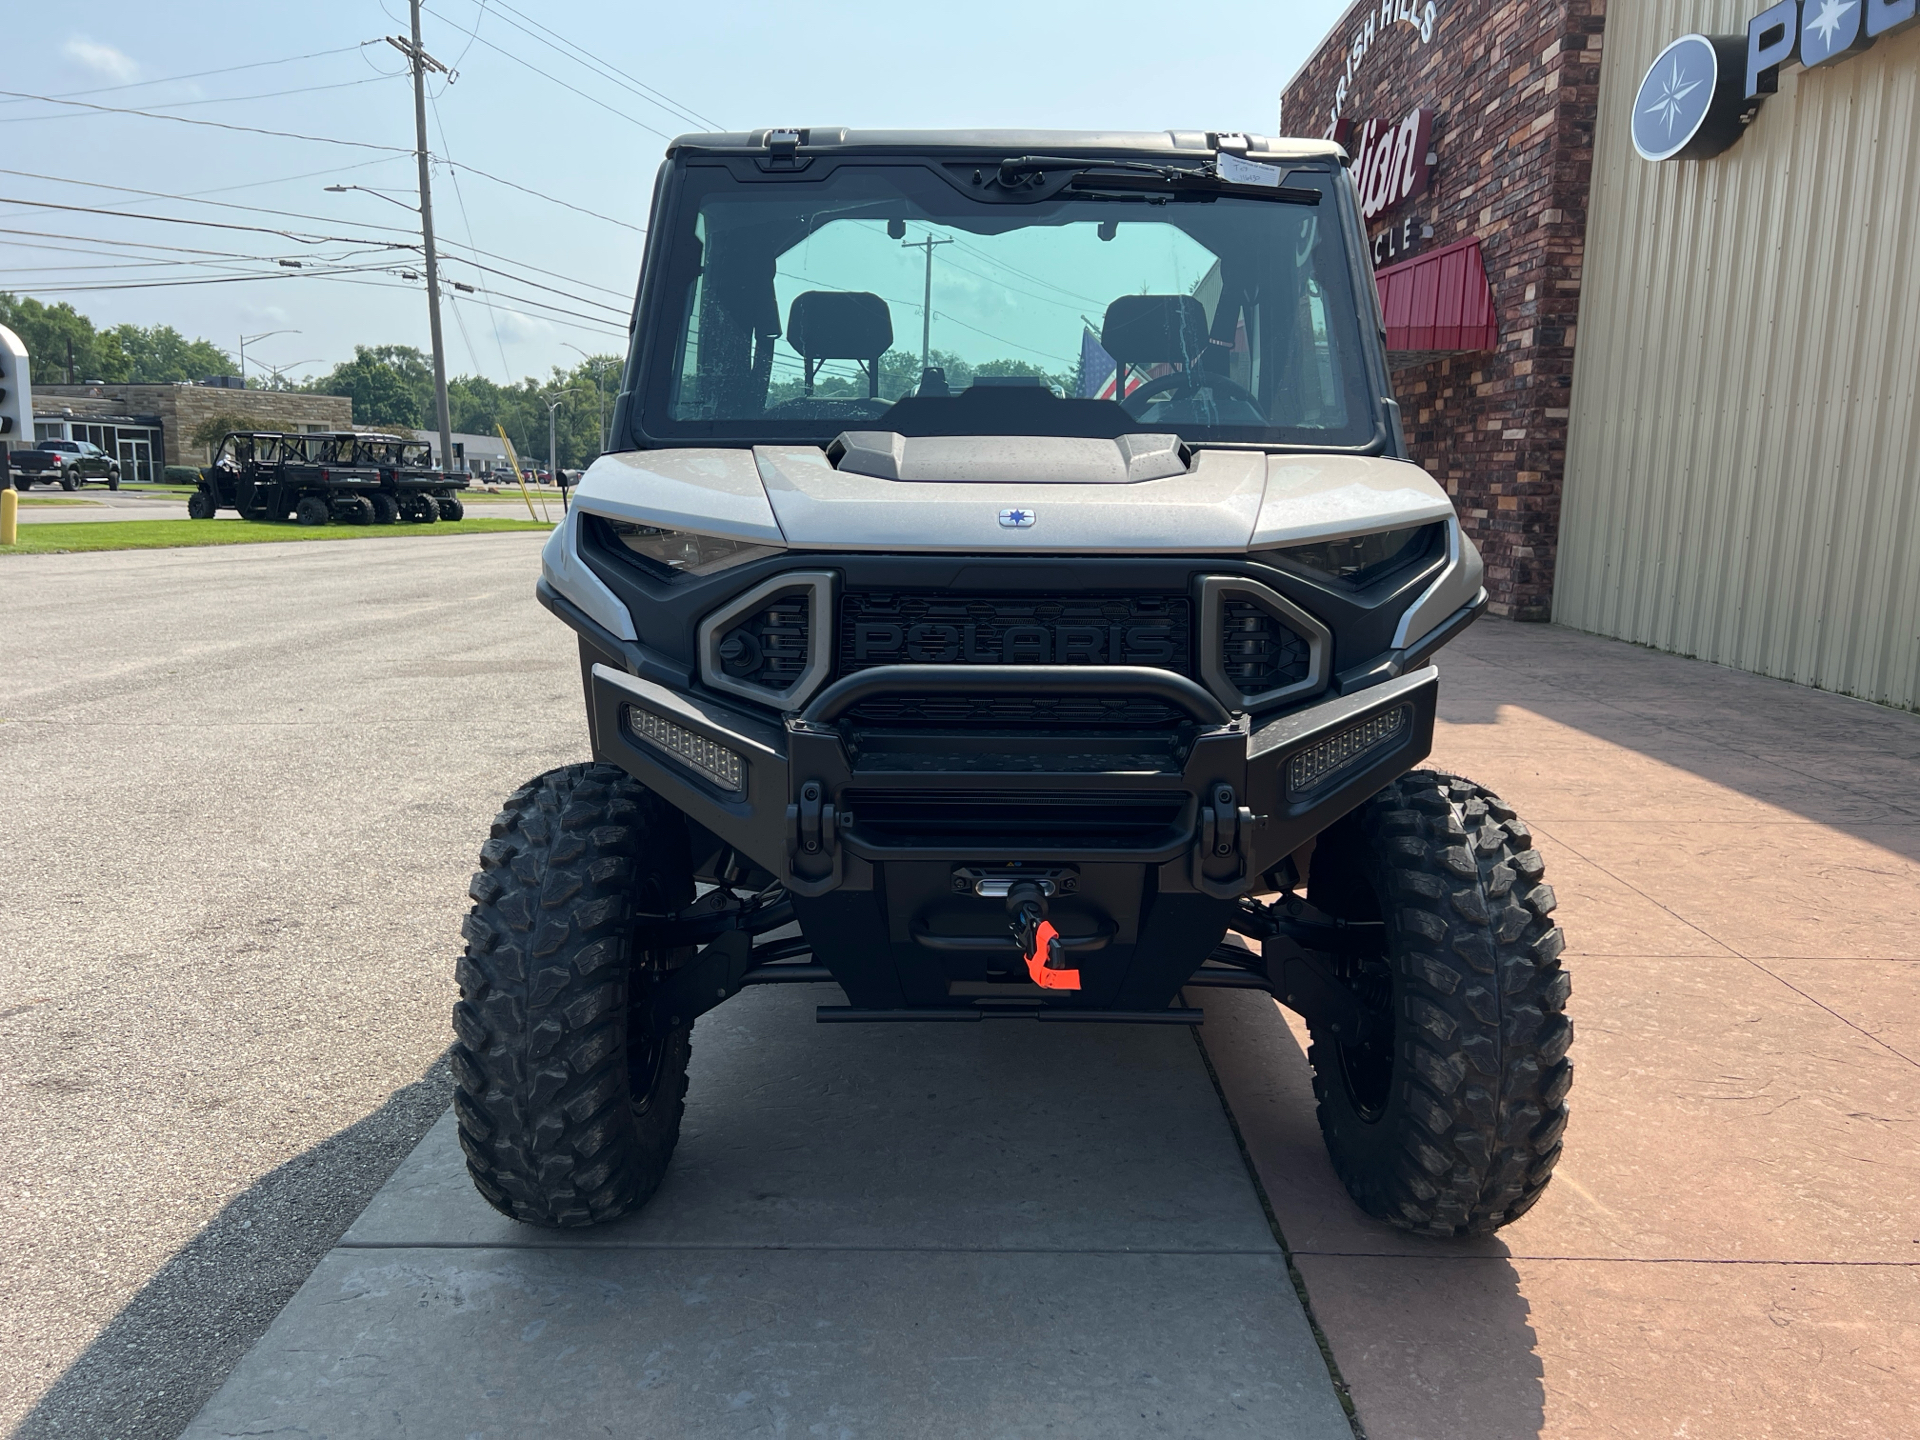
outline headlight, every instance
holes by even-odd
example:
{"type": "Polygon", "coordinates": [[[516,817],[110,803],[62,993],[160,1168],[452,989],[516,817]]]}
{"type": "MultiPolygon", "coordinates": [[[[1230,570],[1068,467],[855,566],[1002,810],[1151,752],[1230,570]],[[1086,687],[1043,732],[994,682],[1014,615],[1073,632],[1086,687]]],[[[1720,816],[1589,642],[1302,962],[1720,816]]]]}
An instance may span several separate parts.
{"type": "Polygon", "coordinates": [[[683,531],[674,531],[632,522],[609,520],[608,524],[624,546],[636,555],[668,569],[698,575],[708,575],[762,556],[777,553],[777,547],[683,531]]]}
{"type": "Polygon", "coordinates": [[[1280,548],[1265,553],[1360,587],[1419,557],[1426,549],[1437,526],[1424,525],[1280,548]]]}

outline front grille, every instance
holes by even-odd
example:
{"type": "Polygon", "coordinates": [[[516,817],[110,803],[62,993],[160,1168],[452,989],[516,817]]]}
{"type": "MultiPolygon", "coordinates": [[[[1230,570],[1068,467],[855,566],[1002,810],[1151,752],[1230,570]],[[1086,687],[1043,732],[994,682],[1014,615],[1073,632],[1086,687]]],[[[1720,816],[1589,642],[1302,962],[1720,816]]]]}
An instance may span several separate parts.
{"type": "Polygon", "coordinates": [[[1126,793],[848,790],[842,800],[857,836],[871,844],[888,848],[1017,849],[1066,849],[1088,853],[1159,848],[1178,838],[1187,797],[1177,793],[1137,794],[1126,793]]]}
{"type": "Polygon", "coordinates": [[[1221,658],[1223,671],[1242,696],[1259,695],[1304,681],[1312,666],[1311,644],[1253,599],[1230,593],[1223,597],[1221,623],[1221,658]]]}
{"type": "Polygon", "coordinates": [[[1187,719],[1177,708],[1148,697],[1122,695],[1106,696],[1025,696],[1000,694],[973,696],[883,696],[865,702],[851,710],[850,717],[861,727],[916,729],[936,728],[1138,730],[1166,731],[1187,719]]]}
{"type": "Polygon", "coordinates": [[[1180,594],[969,595],[932,591],[854,591],[842,596],[835,674],[843,676],[876,666],[894,664],[1075,664],[1148,666],[1193,675],[1190,601],[1180,594]]]}
{"type": "Polygon", "coordinates": [[[778,594],[737,621],[720,639],[717,656],[723,674],[776,693],[786,693],[806,670],[809,655],[808,630],[810,600],[807,590],[797,589],[778,594]]]}

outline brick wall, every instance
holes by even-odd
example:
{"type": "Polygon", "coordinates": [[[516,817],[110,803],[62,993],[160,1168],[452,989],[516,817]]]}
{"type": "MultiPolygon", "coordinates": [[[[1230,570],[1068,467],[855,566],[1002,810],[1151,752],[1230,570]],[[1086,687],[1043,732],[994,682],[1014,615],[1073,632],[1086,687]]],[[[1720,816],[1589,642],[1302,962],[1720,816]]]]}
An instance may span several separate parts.
{"type": "Polygon", "coordinates": [[[1332,135],[1336,117],[1358,126],[1373,118],[1396,122],[1416,104],[1433,107],[1435,165],[1430,192],[1375,220],[1376,234],[1417,213],[1435,231],[1412,254],[1478,235],[1500,322],[1498,349],[1397,368],[1394,380],[1414,458],[1447,488],[1485,560],[1492,611],[1520,620],[1549,618],[1566,442],[1606,0],[1363,0],[1352,6],[1283,94],[1283,126],[1290,134],[1332,135]]]}
{"type": "Polygon", "coordinates": [[[353,429],[351,398],[266,390],[246,390],[199,386],[116,384],[100,386],[35,385],[36,409],[49,413],[71,403],[78,415],[80,401],[108,403],[122,413],[153,414],[161,418],[167,465],[200,465],[208,459],[204,447],[193,445],[190,436],[201,423],[215,416],[232,415],[261,430],[298,432],[313,427],[329,430],[353,429]]]}

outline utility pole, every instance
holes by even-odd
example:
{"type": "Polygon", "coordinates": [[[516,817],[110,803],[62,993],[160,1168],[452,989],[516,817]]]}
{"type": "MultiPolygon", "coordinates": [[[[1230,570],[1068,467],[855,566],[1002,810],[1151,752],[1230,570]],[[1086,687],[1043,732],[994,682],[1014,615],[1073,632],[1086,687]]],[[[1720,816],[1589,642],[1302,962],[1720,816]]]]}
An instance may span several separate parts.
{"type": "Polygon", "coordinates": [[[453,460],[446,371],[440,309],[440,292],[431,203],[429,155],[427,144],[425,81],[428,71],[446,73],[448,68],[426,53],[422,44],[420,0],[410,0],[411,24],[411,44],[391,36],[387,40],[407,57],[414,79],[418,177],[436,403],[442,469],[451,471],[453,460]]]}
{"type": "Polygon", "coordinates": [[[951,238],[937,239],[930,233],[920,242],[901,241],[903,248],[919,248],[925,250],[925,282],[923,296],[923,340],[921,356],[921,371],[923,376],[929,366],[930,354],[931,287],[933,251],[937,246],[954,243],[951,238]]]}

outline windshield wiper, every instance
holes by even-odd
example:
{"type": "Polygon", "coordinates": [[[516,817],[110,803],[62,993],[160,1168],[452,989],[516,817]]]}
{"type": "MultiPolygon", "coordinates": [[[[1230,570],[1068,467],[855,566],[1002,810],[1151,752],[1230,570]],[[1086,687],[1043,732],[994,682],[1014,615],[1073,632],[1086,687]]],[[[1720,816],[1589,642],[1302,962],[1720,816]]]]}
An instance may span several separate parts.
{"type": "Polygon", "coordinates": [[[1253,170],[1275,172],[1276,180],[1230,178],[1221,173],[1222,166],[1211,160],[1195,165],[1164,164],[1143,160],[1071,158],[1032,155],[1002,159],[996,177],[1003,190],[1016,191],[1029,187],[1040,192],[1034,198],[1044,198],[1069,185],[1080,191],[1089,178],[1101,186],[1130,192],[1127,198],[1160,186],[1276,199],[1287,203],[1318,204],[1322,193],[1316,188],[1288,186],[1285,182],[1293,172],[1260,162],[1239,162],[1253,170]]]}

